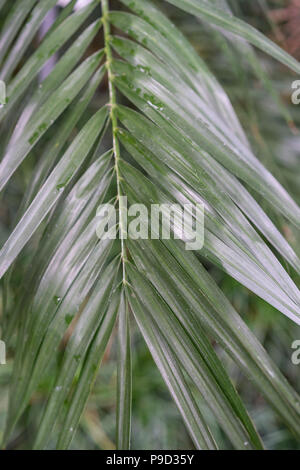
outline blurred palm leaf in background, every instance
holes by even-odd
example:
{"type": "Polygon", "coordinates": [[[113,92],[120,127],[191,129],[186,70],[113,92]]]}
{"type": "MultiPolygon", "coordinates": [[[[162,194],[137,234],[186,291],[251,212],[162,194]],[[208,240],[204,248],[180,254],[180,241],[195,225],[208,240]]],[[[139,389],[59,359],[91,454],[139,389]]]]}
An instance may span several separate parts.
{"type": "MultiPolygon", "coordinates": [[[[272,345],[281,341],[289,347],[300,325],[300,300],[297,282],[300,270],[297,243],[300,215],[297,199],[297,118],[295,110],[284,103],[280,80],[273,80],[269,75],[270,67],[279,67],[289,87],[300,73],[299,62],[239,16],[246,15],[235,2],[199,0],[140,0],[67,2],[59,9],[57,0],[1,0],[0,77],[7,85],[7,103],[0,109],[1,139],[0,187],[3,192],[0,263],[2,282],[2,337],[6,341],[12,360],[7,368],[0,369],[3,446],[37,448],[129,448],[133,423],[133,446],[257,449],[279,446],[296,447],[300,436],[300,400],[297,392],[296,374],[286,350],[272,351],[272,345]],[[185,251],[184,240],[98,240],[96,210],[101,202],[114,203],[119,210],[118,233],[123,234],[124,207],[118,201],[126,195],[129,204],[201,203],[205,205],[205,247],[199,252],[185,251]],[[161,377],[175,402],[188,434],[168,431],[170,422],[178,425],[178,416],[162,388],[161,377]],[[161,375],[152,371],[151,358],[140,338],[141,334],[161,375]],[[282,368],[294,386],[288,382],[278,368],[282,368]],[[167,421],[161,424],[158,413],[167,421]],[[245,378],[251,381],[250,391],[245,378]]],[[[257,9],[266,8],[265,2],[257,2],[257,9]]]]}

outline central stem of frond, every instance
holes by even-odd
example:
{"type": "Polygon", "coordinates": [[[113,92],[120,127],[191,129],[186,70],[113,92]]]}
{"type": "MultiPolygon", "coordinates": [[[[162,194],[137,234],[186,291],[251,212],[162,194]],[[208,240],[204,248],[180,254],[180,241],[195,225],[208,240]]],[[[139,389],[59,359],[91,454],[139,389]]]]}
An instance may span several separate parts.
{"type": "Polygon", "coordinates": [[[116,89],[113,82],[112,62],[113,58],[110,42],[110,25],[108,15],[109,17],[109,0],[101,0],[102,8],[102,20],[104,32],[104,39],[106,58],[106,66],[108,74],[109,92],[110,116],[112,125],[113,145],[115,164],[115,169],[117,185],[119,214],[119,231],[121,242],[121,252],[123,271],[123,282],[126,282],[125,264],[126,260],[126,248],[124,242],[123,231],[124,233],[123,222],[122,206],[120,203],[120,198],[122,195],[120,180],[121,180],[119,168],[120,154],[120,149],[119,142],[117,138],[117,123],[116,108],[117,104],[116,97],[116,89]]]}

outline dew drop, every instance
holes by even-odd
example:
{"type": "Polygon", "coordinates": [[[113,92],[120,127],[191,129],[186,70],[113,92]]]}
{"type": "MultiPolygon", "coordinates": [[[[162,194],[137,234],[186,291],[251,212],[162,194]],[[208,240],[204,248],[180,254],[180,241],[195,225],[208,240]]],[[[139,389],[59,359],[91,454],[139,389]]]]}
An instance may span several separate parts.
{"type": "Polygon", "coordinates": [[[61,297],[57,296],[54,296],[53,299],[55,304],[58,305],[61,301],[62,300],[61,297]]]}

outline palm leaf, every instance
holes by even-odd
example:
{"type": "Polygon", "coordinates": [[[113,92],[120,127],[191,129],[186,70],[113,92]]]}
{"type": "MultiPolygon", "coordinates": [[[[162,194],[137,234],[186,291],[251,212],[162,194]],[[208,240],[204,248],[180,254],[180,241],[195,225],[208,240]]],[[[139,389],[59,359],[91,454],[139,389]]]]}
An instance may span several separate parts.
{"type": "MultiPolygon", "coordinates": [[[[27,161],[37,153],[41,153],[16,218],[16,224],[0,252],[0,272],[7,286],[21,264],[22,284],[14,311],[8,316],[9,305],[5,306],[3,322],[6,339],[15,350],[8,417],[4,440],[7,444],[39,383],[55,368],[55,375],[35,439],[34,449],[48,448],[50,436],[56,435],[54,446],[61,449],[69,447],[77,429],[107,345],[117,324],[118,333],[116,442],[118,449],[129,449],[131,440],[132,359],[131,328],[135,320],[197,449],[217,449],[218,441],[201,407],[206,404],[235,449],[262,449],[264,445],[249,414],[210,339],[216,340],[254,384],[294,434],[299,438],[300,420],[300,402],[298,396],[206,270],[207,261],[217,266],[296,323],[300,325],[300,298],[298,288],[278,258],[276,252],[299,274],[299,258],[262,207],[258,197],[263,197],[267,207],[281,214],[296,226],[300,227],[300,210],[293,198],[262,163],[253,150],[224,89],[184,36],[150,0],[122,0],[123,8],[111,12],[109,0],[93,1],[73,14],[74,0],[64,8],[36,50],[31,52],[31,43],[46,14],[56,4],[53,0],[17,2],[7,15],[0,40],[0,77],[7,81],[7,103],[0,111],[0,121],[11,122],[0,165],[0,190],[9,186],[27,161]],[[199,253],[185,251],[183,240],[132,240],[127,237],[121,196],[127,196],[129,203],[158,204],[204,203],[205,209],[205,245],[199,253]],[[100,203],[109,201],[118,207],[119,241],[98,239],[96,210],[100,203]],[[108,94],[106,103],[93,102],[93,97],[107,70],[108,94]],[[50,74],[38,85],[39,73],[48,60],[59,52],[61,56],[50,74]],[[100,30],[103,25],[104,48],[81,58],[100,30]],[[111,150],[104,151],[103,136],[111,150]],[[66,336],[66,345],[61,353],[60,346],[66,336]],[[28,93],[30,98],[23,103],[23,97],[28,93]],[[23,266],[22,254],[28,257],[23,266]]],[[[225,1],[222,8],[214,2],[187,0],[167,0],[172,4],[218,28],[243,38],[240,48],[267,86],[272,83],[259,68],[259,62],[249,44],[254,45],[296,72],[300,71],[299,63],[251,26],[232,15],[225,1]]],[[[146,216],[140,223],[145,226],[150,222],[146,216]]]]}

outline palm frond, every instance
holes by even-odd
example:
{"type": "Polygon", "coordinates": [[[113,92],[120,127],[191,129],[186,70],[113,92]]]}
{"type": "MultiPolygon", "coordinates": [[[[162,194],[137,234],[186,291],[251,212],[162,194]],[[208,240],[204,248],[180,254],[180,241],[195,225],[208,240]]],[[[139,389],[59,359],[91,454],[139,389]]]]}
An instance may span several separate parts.
{"type": "MultiPolygon", "coordinates": [[[[217,449],[218,443],[197,399],[200,394],[235,449],[260,449],[264,446],[251,418],[210,339],[215,339],[251,380],[295,435],[300,438],[300,399],[205,268],[207,261],[217,266],[300,326],[300,298],[297,286],[278,258],[279,254],[299,275],[300,259],[259,203],[259,197],[263,198],[267,208],[281,214],[296,227],[300,227],[300,209],[289,193],[262,163],[253,150],[225,91],[185,37],[151,0],[121,0],[123,6],[116,11],[111,10],[109,0],[93,0],[85,7],[73,13],[74,0],[66,6],[34,52],[29,48],[46,14],[58,2],[51,0],[19,0],[7,15],[0,40],[0,78],[7,82],[7,103],[0,111],[0,122],[12,122],[5,131],[7,143],[1,150],[0,190],[10,184],[28,159],[40,153],[17,216],[16,224],[0,252],[0,274],[8,285],[26,254],[26,261],[22,266],[21,287],[13,313],[7,304],[3,320],[5,338],[15,352],[5,442],[9,440],[32,395],[57,361],[55,375],[35,440],[34,449],[47,448],[50,444],[60,449],[70,447],[107,345],[117,324],[118,334],[116,443],[119,449],[129,449],[131,429],[132,370],[131,321],[133,317],[176,404],[196,449],[217,449]],[[119,208],[118,230],[120,235],[126,235],[123,228],[124,207],[120,204],[121,196],[126,196],[129,203],[158,204],[204,203],[205,209],[205,244],[200,253],[185,251],[184,240],[132,240],[123,236],[119,241],[98,239],[96,210],[100,203],[110,201],[119,208]],[[106,71],[109,89],[106,103],[93,102],[96,90],[103,82],[106,71]],[[62,53],[51,73],[39,84],[40,72],[50,58],[58,52],[62,53]],[[102,31],[104,47],[87,55],[87,48],[102,31]]],[[[254,69],[259,63],[249,42],[299,74],[300,64],[262,34],[232,14],[226,3],[189,0],[167,0],[173,5],[243,39],[240,49],[254,69]]],[[[258,74],[268,83],[268,77],[259,69],[258,74]]],[[[148,217],[141,219],[142,225],[148,226],[148,217]]]]}

